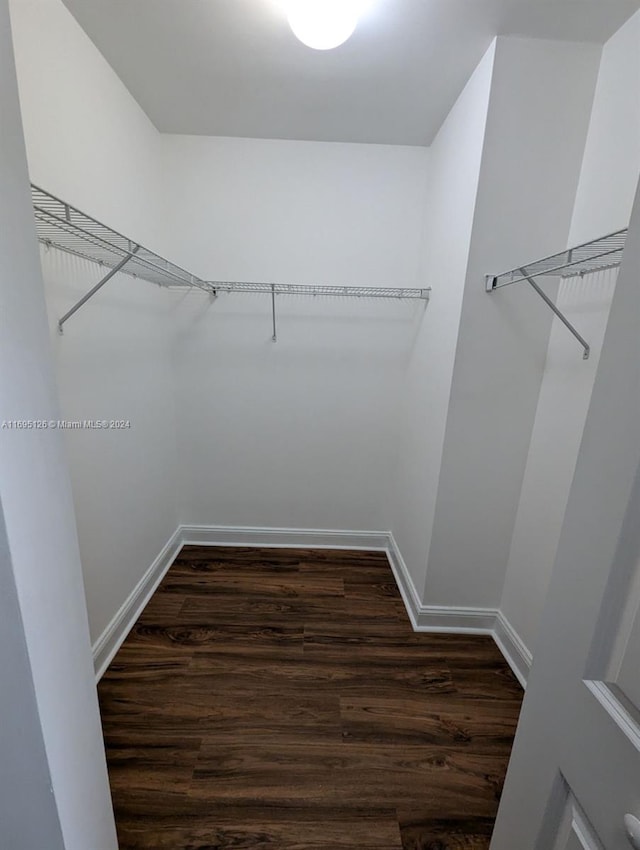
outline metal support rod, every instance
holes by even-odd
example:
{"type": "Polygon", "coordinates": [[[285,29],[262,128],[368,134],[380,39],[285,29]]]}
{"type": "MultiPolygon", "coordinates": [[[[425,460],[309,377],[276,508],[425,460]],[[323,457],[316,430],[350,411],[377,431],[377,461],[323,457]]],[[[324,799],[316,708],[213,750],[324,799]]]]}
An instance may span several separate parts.
{"type": "Polygon", "coordinates": [[[271,284],[272,311],[272,316],[273,330],[272,341],[277,342],[276,312],[275,301],[275,284],[271,284]]]}
{"type": "Polygon", "coordinates": [[[583,359],[589,359],[590,353],[590,346],[586,341],[546,294],[527,273],[525,268],[521,267],[519,270],[523,276],[559,319],[582,345],[584,349],[583,359]]]}
{"type": "Polygon", "coordinates": [[[128,254],[112,269],[86,294],[58,321],[58,327],[59,333],[63,334],[63,324],[72,316],[115,275],[134,257],[140,246],[135,246],[129,254],[128,254]]]}

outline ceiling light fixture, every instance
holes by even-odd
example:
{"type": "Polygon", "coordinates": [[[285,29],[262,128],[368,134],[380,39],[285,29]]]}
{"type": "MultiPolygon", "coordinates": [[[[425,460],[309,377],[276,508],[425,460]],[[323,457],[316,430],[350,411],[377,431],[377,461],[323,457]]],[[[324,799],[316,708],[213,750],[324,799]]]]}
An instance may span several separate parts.
{"type": "Polygon", "coordinates": [[[363,4],[361,0],[287,0],[286,5],[290,27],[298,39],[307,46],[317,50],[327,50],[335,48],[347,41],[356,29],[363,4]]]}

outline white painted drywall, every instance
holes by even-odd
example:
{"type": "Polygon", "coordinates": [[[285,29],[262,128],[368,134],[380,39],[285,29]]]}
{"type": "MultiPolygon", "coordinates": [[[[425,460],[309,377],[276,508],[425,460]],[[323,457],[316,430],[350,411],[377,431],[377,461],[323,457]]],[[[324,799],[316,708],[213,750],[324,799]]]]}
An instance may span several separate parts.
{"type": "Polygon", "coordinates": [[[10,7],[21,105],[31,181],[100,220],[121,229],[125,234],[157,251],[161,221],[157,213],[162,193],[158,156],[159,134],[118,77],[60,0],[10,0],[10,7]]]}
{"type": "Polygon", "coordinates": [[[522,286],[489,295],[484,292],[484,275],[505,270],[558,249],[568,236],[596,80],[600,50],[594,46],[513,38],[498,38],[487,127],[471,243],[426,580],[425,603],[497,608],[501,597],[514,521],[529,447],[551,324],[551,313],[534,292],[522,286]]]}
{"type": "Polygon", "coordinates": [[[430,178],[423,262],[423,282],[433,287],[432,299],[416,340],[403,389],[401,412],[401,429],[395,485],[391,492],[392,531],[415,586],[418,597],[422,599],[434,512],[461,309],[492,79],[495,41],[474,73],[439,132],[430,150],[430,178]]]}
{"type": "MultiPolygon", "coordinates": [[[[173,327],[170,297],[157,287],[119,274],[67,323],[63,338],[56,333],[56,320],[102,276],[99,266],[44,248],[42,254],[60,399],[65,420],[130,420],[131,429],[66,431],[64,436],[70,463],[92,640],[96,641],[177,527],[176,447],[171,354],[173,327]]],[[[161,226],[160,136],[60,0],[20,0],[11,4],[22,112],[24,117],[31,180],[122,232],[155,247],[161,226]]]]}
{"type": "Polygon", "coordinates": [[[49,847],[53,850],[64,850],[62,833],[55,800],[51,792],[51,779],[23,626],[3,517],[0,510],[0,671],[4,681],[12,684],[0,689],[0,709],[2,720],[0,727],[0,820],[3,842],[14,850],[30,850],[34,847],[49,847]],[[32,816],[35,809],[37,817],[32,816]]]}
{"type": "Polygon", "coordinates": [[[61,407],[66,420],[103,420],[130,423],[130,428],[66,430],[64,435],[70,465],[92,640],[94,644],[178,526],[176,442],[171,346],[174,330],[170,295],[152,284],[119,273],[65,325],[64,336],[57,334],[57,321],[104,273],[97,265],[44,247],[41,251],[61,407]]]}
{"type": "MultiPolygon", "coordinates": [[[[593,348],[589,362],[582,361],[579,346],[558,320],[554,320],[509,558],[501,609],[529,649],[535,653],[539,623],[553,566],[609,313],[617,272],[610,270],[561,284],[557,303],[593,348]]],[[[628,225],[640,168],[640,16],[639,12],[604,46],[568,245],[579,244],[628,225]]]]}
{"type": "Polygon", "coordinates": [[[579,243],[628,226],[635,195],[640,163],[640,13],[638,12],[604,45],[590,125],[570,235],[572,243],[579,243]]]}
{"type": "MultiPolygon", "coordinates": [[[[13,817],[23,812],[25,820],[15,842],[15,824],[3,825],[1,843],[13,849],[64,845],[65,850],[114,850],[117,846],[99,718],[68,466],[60,433],[47,429],[0,428],[0,497],[4,519],[0,545],[3,607],[9,606],[10,620],[3,620],[3,639],[13,640],[22,675],[15,689],[8,670],[3,668],[3,689],[17,700],[23,697],[30,677],[33,690],[24,707],[24,724],[19,743],[26,753],[23,768],[31,767],[34,781],[25,797],[15,798],[25,790],[18,776],[2,783],[3,808],[14,803],[13,817]],[[20,612],[11,602],[15,586],[20,612]],[[40,730],[34,727],[34,708],[39,716],[40,730]],[[48,831],[51,840],[36,839],[48,831]],[[44,742],[49,776],[41,747],[44,742]],[[30,669],[25,668],[24,643],[30,669]],[[57,815],[50,803],[52,793],[57,815]]],[[[42,279],[37,252],[6,0],[0,4],[0,283],[0,408],[2,421],[47,420],[59,418],[42,279]]],[[[10,766],[15,742],[9,748],[3,734],[0,764],[10,766]]],[[[4,735],[15,717],[15,708],[2,721],[4,735]]]]}
{"type": "MultiPolygon", "coordinates": [[[[194,292],[176,310],[180,330],[175,352],[182,519],[193,523],[349,529],[387,529],[390,525],[386,496],[397,438],[399,397],[415,332],[425,309],[420,305],[366,300],[278,299],[278,344],[272,344],[269,296],[221,296],[216,303],[194,292]]],[[[208,278],[335,285],[417,287],[425,282],[418,274],[429,150],[416,148],[164,136],[164,170],[168,183],[168,231],[171,253],[208,278]]]]}

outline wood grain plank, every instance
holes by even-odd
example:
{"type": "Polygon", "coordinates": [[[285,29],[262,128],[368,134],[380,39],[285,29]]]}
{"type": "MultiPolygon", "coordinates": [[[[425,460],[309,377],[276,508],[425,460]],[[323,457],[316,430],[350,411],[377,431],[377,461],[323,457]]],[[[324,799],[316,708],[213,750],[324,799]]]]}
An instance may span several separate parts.
{"type": "Polygon", "coordinates": [[[204,739],[194,772],[190,795],[252,805],[262,802],[278,806],[292,804],[317,805],[328,802],[334,805],[371,805],[394,806],[420,803],[424,812],[435,816],[444,807],[460,815],[488,816],[494,811],[507,761],[506,756],[493,754],[480,756],[441,747],[392,746],[307,740],[304,744],[281,739],[249,747],[238,744],[222,745],[204,739]]]}
{"type": "Polygon", "coordinates": [[[494,822],[492,818],[472,818],[426,819],[422,821],[420,817],[404,820],[401,813],[401,833],[404,850],[489,850],[492,831],[494,822]]]}
{"type": "Polygon", "coordinates": [[[119,812],[119,828],[120,850],[186,850],[216,850],[224,848],[231,850],[316,850],[346,850],[355,847],[371,850],[402,850],[401,838],[395,810],[336,807],[285,809],[274,807],[215,807],[213,812],[201,803],[199,808],[190,807],[187,812],[180,810],[181,817],[178,823],[172,823],[165,813],[138,818],[119,812]]]}
{"type": "Polygon", "coordinates": [[[427,699],[425,695],[401,698],[358,697],[340,698],[343,737],[351,740],[389,743],[439,745],[446,747],[464,745],[476,752],[496,751],[508,748],[514,737],[519,717],[520,705],[517,701],[506,701],[496,704],[489,700],[472,702],[455,697],[431,696],[427,699]]]}

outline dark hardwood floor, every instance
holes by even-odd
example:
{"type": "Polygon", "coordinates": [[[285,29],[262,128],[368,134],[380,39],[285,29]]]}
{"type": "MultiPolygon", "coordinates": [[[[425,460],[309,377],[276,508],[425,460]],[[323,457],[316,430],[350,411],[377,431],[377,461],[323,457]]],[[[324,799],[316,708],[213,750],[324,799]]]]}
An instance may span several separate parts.
{"type": "Polygon", "coordinates": [[[189,547],[182,551],[100,683],[99,696],[121,850],[487,850],[521,705],[522,691],[490,637],[414,634],[384,554],[347,551],[189,547]]]}

